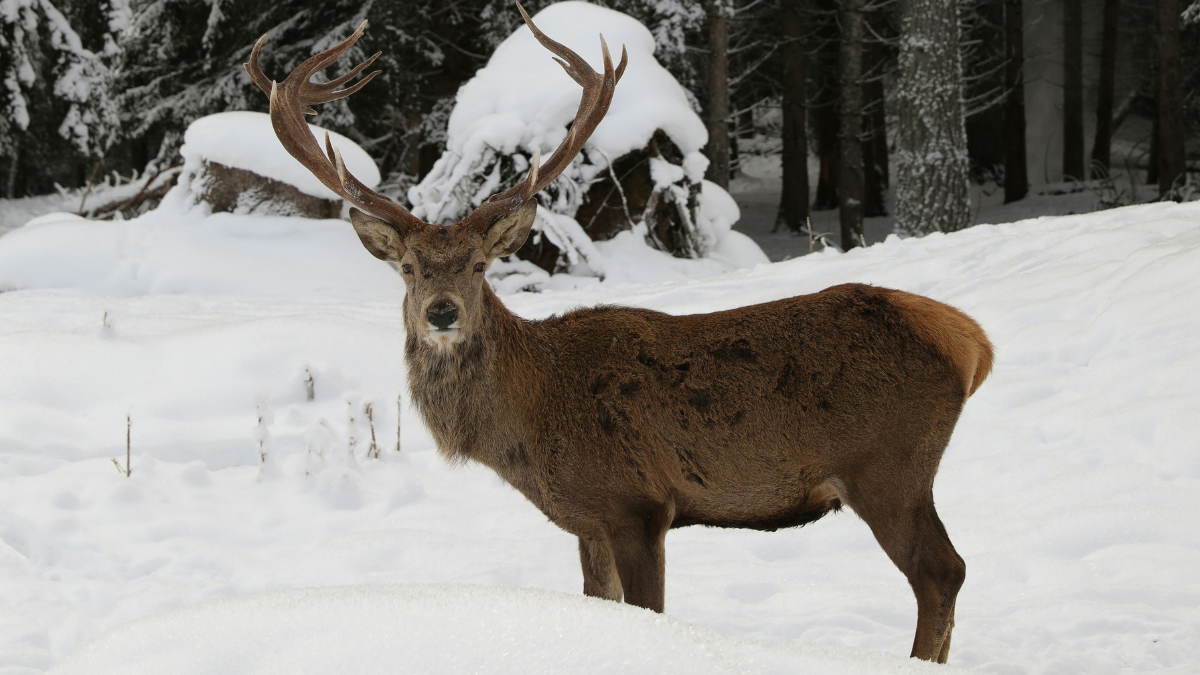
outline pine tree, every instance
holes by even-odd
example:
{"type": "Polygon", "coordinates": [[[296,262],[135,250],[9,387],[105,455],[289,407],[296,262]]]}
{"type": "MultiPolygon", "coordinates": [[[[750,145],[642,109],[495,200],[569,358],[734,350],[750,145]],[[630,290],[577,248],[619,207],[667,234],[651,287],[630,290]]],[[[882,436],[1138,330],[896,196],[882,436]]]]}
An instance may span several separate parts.
{"type": "Polygon", "coordinates": [[[120,126],[117,103],[113,94],[111,62],[116,54],[116,35],[125,27],[125,6],[118,0],[99,3],[82,0],[10,0],[0,16],[0,77],[4,84],[4,114],[0,120],[0,152],[8,156],[5,194],[48,192],[54,182],[80,185],[87,166],[96,162],[118,138],[120,126]],[[88,43],[73,26],[72,17],[76,24],[89,25],[88,43]]]}

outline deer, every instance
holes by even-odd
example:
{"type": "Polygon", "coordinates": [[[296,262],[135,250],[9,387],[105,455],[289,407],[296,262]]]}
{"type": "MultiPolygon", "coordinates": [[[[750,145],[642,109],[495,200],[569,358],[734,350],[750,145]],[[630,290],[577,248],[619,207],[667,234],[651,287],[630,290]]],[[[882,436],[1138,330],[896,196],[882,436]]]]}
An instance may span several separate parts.
{"type": "Polygon", "coordinates": [[[977,322],[953,307],[919,295],[862,284],[841,284],[816,293],[713,313],[677,316],[642,308],[611,306],[580,308],[541,320],[525,320],[508,310],[484,278],[488,265],[519,250],[534,225],[538,194],[569,165],[601,122],[629,60],[625,48],[616,67],[601,35],[603,73],[596,72],[580,55],[542,33],[518,3],[525,25],[583,91],[570,131],[543,165],[536,150],[527,177],[488,199],[455,225],[430,224],[354,178],[326,134],[323,149],[304,119],[313,105],[353,95],[381,71],[375,70],[350,85],[380,54],[376,53],[335,80],[315,84],[311,76],[336,62],[365,32],[365,20],[349,38],[301,63],[281,84],[267,78],[258,63],[265,36],[254,45],[245,69],[269,98],[272,126],[281,144],[325,185],[353,205],[348,216],[364,247],[377,258],[397,265],[403,277],[404,356],[411,398],[442,456],[450,462],[476,461],[492,469],[562,530],[577,537],[585,595],[664,612],[666,534],[673,528],[695,525],[770,531],[804,525],[846,505],[861,518],[912,588],[919,606],[911,657],[947,662],[957,595],[965,579],[965,567],[934,508],[932,489],[938,466],[966,400],[980,387],[992,368],[993,347],[977,322]]]}

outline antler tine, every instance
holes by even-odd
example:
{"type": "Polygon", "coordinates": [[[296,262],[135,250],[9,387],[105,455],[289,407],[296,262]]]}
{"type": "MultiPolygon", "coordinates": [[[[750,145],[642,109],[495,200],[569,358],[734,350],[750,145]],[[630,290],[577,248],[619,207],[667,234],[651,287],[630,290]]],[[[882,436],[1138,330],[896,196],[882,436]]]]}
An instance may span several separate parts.
{"type": "Polygon", "coordinates": [[[586,61],[572,50],[545,35],[534,23],[518,1],[517,7],[535,39],[555,55],[554,59],[583,90],[575,120],[566,137],[544,165],[540,166],[540,149],[536,150],[529,174],[524,180],[505,191],[494,195],[484,202],[463,221],[464,225],[485,233],[496,219],[521,207],[539,191],[556,178],[568,167],[607,112],[617,81],[623,73],[628,60],[627,53],[623,46],[621,64],[614,70],[606,44],[601,35],[601,45],[604,64],[604,74],[596,73],[586,61]]]}
{"type": "Polygon", "coordinates": [[[267,37],[267,33],[261,36],[252,49],[250,57],[247,63],[243,66],[257,86],[269,97],[271,96],[272,81],[264,74],[259,63],[259,55],[261,48],[267,37]]]}
{"type": "Polygon", "coordinates": [[[623,46],[621,63],[618,69],[614,69],[607,45],[602,35],[600,37],[604,74],[595,72],[587,62],[573,50],[545,35],[534,23],[518,1],[517,7],[535,39],[555,55],[554,59],[574,81],[584,88],[575,120],[567,136],[542,167],[531,167],[531,172],[525,181],[493,199],[508,198],[517,194],[526,199],[530,198],[564,171],[581,149],[606,113],[612,98],[615,86],[627,63],[627,52],[623,46]]]}
{"type": "Polygon", "coordinates": [[[391,223],[402,231],[423,227],[425,223],[411,214],[399,204],[367,187],[347,171],[338,151],[326,133],[324,153],[303,117],[313,112],[307,105],[327,102],[354,94],[381,71],[374,71],[349,87],[338,89],[360,73],[377,58],[376,54],[333,81],[319,84],[310,81],[312,74],[331,65],[362,36],[366,24],[365,20],[352,35],[338,44],[307,59],[281,83],[268,80],[257,59],[266,35],[256,43],[245,66],[253,81],[269,96],[272,127],[284,148],[329,189],[362,209],[391,223]]]}

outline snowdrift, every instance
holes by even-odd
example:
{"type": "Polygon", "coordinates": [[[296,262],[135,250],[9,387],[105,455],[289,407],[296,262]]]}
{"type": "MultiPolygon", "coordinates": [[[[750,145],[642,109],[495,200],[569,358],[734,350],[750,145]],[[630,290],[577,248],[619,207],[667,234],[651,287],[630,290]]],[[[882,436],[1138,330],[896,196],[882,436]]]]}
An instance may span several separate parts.
{"type": "MultiPolygon", "coordinates": [[[[484,645],[515,650],[493,668],[548,667],[549,659],[616,664],[603,650],[623,639],[655,648],[627,656],[633,666],[686,670],[704,646],[700,673],[734,664],[741,672],[888,672],[907,666],[916,612],[911,590],[862,523],[849,511],[778,533],[682,527],[668,535],[666,617],[582,599],[576,543],[485,468],[446,466],[406,402],[400,290],[366,295],[369,273],[400,286],[386,265],[366,255],[329,273],[361,269],[359,281],[319,282],[307,266],[338,243],[301,228],[273,233],[271,243],[243,233],[215,238],[207,262],[219,261],[243,239],[256,242],[262,277],[247,272],[179,274],[169,294],[141,285],[131,298],[109,277],[81,273],[64,291],[32,288],[0,295],[0,671],[35,672],[50,669],[204,672],[181,636],[192,635],[216,657],[245,658],[245,670],[292,667],[324,645],[356,670],[397,669],[390,641],[413,645],[413,664],[476,663],[484,645]],[[117,473],[111,459],[125,460],[126,414],[132,419],[132,476],[117,473]],[[307,291],[285,297],[263,294],[268,279],[286,279],[307,291]],[[475,635],[469,609],[493,613],[495,630],[475,635]],[[220,632],[224,621],[247,628],[237,637],[220,632]],[[360,655],[341,650],[334,637],[362,648],[360,655]],[[180,646],[174,660],[159,644],[180,646]]],[[[503,295],[514,312],[533,319],[581,305],[621,303],[680,313],[721,310],[858,281],[925,294],[976,317],[998,348],[994,372],[965,408],[934,486],[939,512],[966,565],[950,665],[986,673],[1195,672],[1200,663],[1200,469],[1196,451],[1196,412],[1200,407],[1200,212],[1194,204],[1161,204],[992,226],[804,258],[705,278],[503,295]]],[[[82,258],[53,255],[72,235],[42,239],[41,274],[65,280],[82,258]]],[[[159,244],[132,235],[114,244],[131,266],[159,244]]],[[[9,274],[17,231],[0,237],[0,273],[9,274]]],[[[230,227],[261,226],[262,219],[228,215],[230,227]]]]}
{"type": "Polygon", "coordinates": [[[154,616],[122,627],[93,642],[66,663],[51,670],[54,675],[154,675],[283,674],[372,673],[510,675],[591,675],[730,674],[746,672],[748,662],[760,673],[872,675],[964,672],[889,655],[817,646],[779,645],[732,638],[629,606],[582,597],[536,590],[454,585],[391,586],[300,589],[233,598],[154,616]]]}

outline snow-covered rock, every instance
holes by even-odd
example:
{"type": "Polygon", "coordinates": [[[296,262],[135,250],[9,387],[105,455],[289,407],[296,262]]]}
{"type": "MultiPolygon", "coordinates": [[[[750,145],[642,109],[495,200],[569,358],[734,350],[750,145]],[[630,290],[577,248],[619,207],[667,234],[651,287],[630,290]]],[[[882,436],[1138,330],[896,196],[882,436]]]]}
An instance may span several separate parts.
{"type": "MultiPolygon", "coordinates": [[[[186,161],[179,180],[186,187],[192,202],[208,204],[215,212],[254,213],[269,215],[292,215],[322,218],[338,217],[342,207],[342,199],[328,189],[302,164],[289,155],[277,138],[267,113],[237,111],[214,114],[195,121],[188,127],[180,153],[186,161]]],[[[381,176],[371,157],[351,140],[335,132],[328,132],[333,143],[340,151],[348,170],[370,188],[377,186],[381,176]]],[[[325,129],[310,124],[310,129],[323,147],[325,129]]]]}
{"type": "MultiPolygon", "coordinates": [[[[700,151],[707,141],[706,127],[692,108],[683,87],[654,59],[655,39],[646,27],[628,15],[584,2],[568,1],[546,7],[533,18],[544,33],[578,52],[597,71],[603,70],[599,35],[603,35],[616,62],[623,44],[628,52],[629,64],[615,91],[609,111],[571,166],[539,195],[542,208],[529,241],[517,256],[553,272],[603,276],[609,262],[597,257],[592,241],[606,240],[647,218],[648,245],[691,258],[702,258],[721,248],[721,240],[737,217],[736,211],[699,202],[733,203],[717,185],[700,186],[707,160],[700,151]]],[[[565,137],[577,111],[581,90],[523,24],[496,49],[486,66],[460,88],[448,125],[446,150],[428,175],[407,193],[415,214],[432,222],[455,223],[490,196],[524,178],[535,150],[547,157],[565,137]]],[[[748,255],[722,258],[729,266],[767,260],[750,252],[752,241],[728,245],[748,255]]]]}

